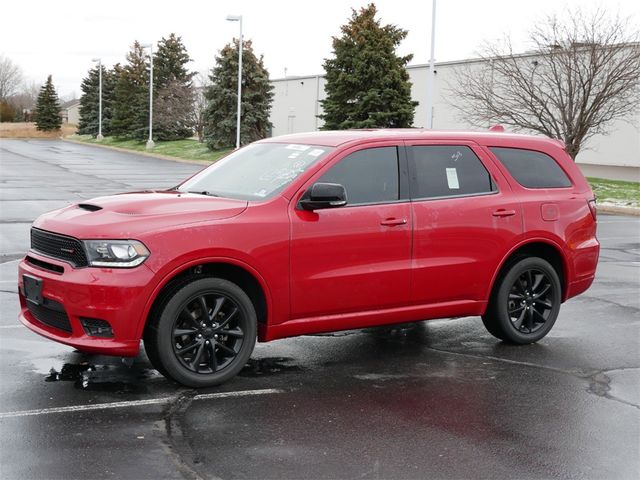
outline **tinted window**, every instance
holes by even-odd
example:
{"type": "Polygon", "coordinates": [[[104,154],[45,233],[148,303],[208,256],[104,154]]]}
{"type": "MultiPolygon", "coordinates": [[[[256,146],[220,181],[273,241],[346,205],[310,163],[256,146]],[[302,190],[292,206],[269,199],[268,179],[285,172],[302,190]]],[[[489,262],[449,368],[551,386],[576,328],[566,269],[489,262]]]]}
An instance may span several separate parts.
{"type": "Polygon", "coordinates": [[[338,183],[346,188],[348,205],[368,203],[374,203],[394,201],[399,199],[399,180],[397,147],[382,147],[362,150],[348,155],[321,177],[317,182],[338,183]]]}
{"type": "Polygon", "coordinates": [[[512,176],[523,186],[529,188],[551,188],[568,187],[572,184],[569,179],[553,158],[546,154],[534,151],[514,148],[502,148],[494,147],[490,149],[504,165],[512,176]]]}
{"type": "Polygon", "coordinates": [[[497,191],[490,175],[474,152],[467,146],[415,146],[410,148],[412,167],[412,198],[428,198],[487,193],[497,191]]]}

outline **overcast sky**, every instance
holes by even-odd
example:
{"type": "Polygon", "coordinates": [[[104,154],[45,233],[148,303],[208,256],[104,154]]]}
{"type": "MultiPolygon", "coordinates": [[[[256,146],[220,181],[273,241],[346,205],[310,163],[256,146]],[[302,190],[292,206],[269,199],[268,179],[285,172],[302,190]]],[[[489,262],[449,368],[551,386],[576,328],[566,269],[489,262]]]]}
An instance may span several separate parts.
{"type": "MultiPolygon", "coordinates": [[[[105,65],[123,62],[131,44],[137,39],[142,43],[154,43],[173,32],[181,36],[193,61],[191,68],[198,71],[210,70],[218,51],[238,33],[238,23],[224,21],[228,14],[242,14],[245,39],[252,39],[256,52],[263,55],[271,78],[282,78],[287,68],[287,75],[321,74],[323,59],[331,54],[331,37],[339,34],[339,27],[350,17],[351,7],[358,8],[370,2],[357,0],[207,0],[111,0],[107,1],[69,0],[54,2],[47,0],[6,0],[2,8],[3,18],[0,33],[0,52],[21,66],[27,79],[42,83],[50,73],[61,96],[80,95],[79,84],[91,65],[91,58],[101,56],[105,65]]],[[[603,5],[609,10],[640,20],[640,0],[437,0],[436,61],[445,61],[473,57],[482,42],[510,34],[518,50],[527,50],[526,32],[532,23],[546,15],[581,5],[589,10],[603,5]]],[[[376,0],[382,22],[396,24],[410,32],[399,49],[400,54],[414,53],[412,64],[427,63],[429,56],[431,13],[431,0],[376,0]]]]}

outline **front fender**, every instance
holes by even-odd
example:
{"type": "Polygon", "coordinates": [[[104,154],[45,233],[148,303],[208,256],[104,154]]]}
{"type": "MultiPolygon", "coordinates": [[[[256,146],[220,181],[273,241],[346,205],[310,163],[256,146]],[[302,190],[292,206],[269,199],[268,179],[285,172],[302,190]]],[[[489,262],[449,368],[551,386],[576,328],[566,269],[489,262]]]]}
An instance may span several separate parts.
{"type": "Polygon", "coordinates": [[[146,302],[141,318],[138,319],[138,324],[136,330],[137,338],[141,338],[146,324],[147,318],[155,301],[162,290],[172,279],[189,269],[198,265],[216,263],[232,265],[240,268],[246,271],[256,279],[264,293],[267,309],[267,324],[270,324],[273,313],[273,306],[272,295],[265,279],[257,269],[247,262],[236,257],[219,253],[215,254],[199,252],[195,252],[187,258],[180,258],[168,265],[156,274],[157,281],[151,290],[146,302]]]}

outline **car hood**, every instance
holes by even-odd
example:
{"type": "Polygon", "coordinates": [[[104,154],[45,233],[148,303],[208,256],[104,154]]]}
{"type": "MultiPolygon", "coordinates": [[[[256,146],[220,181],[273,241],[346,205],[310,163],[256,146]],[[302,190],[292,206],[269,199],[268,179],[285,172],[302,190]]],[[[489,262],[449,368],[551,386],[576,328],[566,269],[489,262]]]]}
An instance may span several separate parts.
{"type": "Polygon", "coordinates": [[[100,197],[56,210],[43,215],[34,222],[34,227],[82,239],[103,238],[135,239],[146,232],[156,231],[181,225],[216,220],[228,219],[240,214],[247,208],[249,202],[201,195],[168,191],[166,192],[140,192],[100,197]]]}

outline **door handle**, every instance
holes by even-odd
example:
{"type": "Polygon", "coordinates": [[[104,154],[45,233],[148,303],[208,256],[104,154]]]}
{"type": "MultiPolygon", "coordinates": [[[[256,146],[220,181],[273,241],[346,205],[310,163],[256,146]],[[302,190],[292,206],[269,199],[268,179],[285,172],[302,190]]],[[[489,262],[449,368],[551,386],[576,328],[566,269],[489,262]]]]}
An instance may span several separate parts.
{"type": "Polygon", "coordinates": [[[407,223],[407,219],[403,218],[388,218],[382,221],[379,223],[383,226],[394,226],[403,225],[407,223]]]}
{"type": "Polygon", "coordinates": [[[516,212],[515,210],[510,210],[501,209],[494,211],[492,215],[495,217],[506,217],[513,216],[517,213],[516,212]]]}

